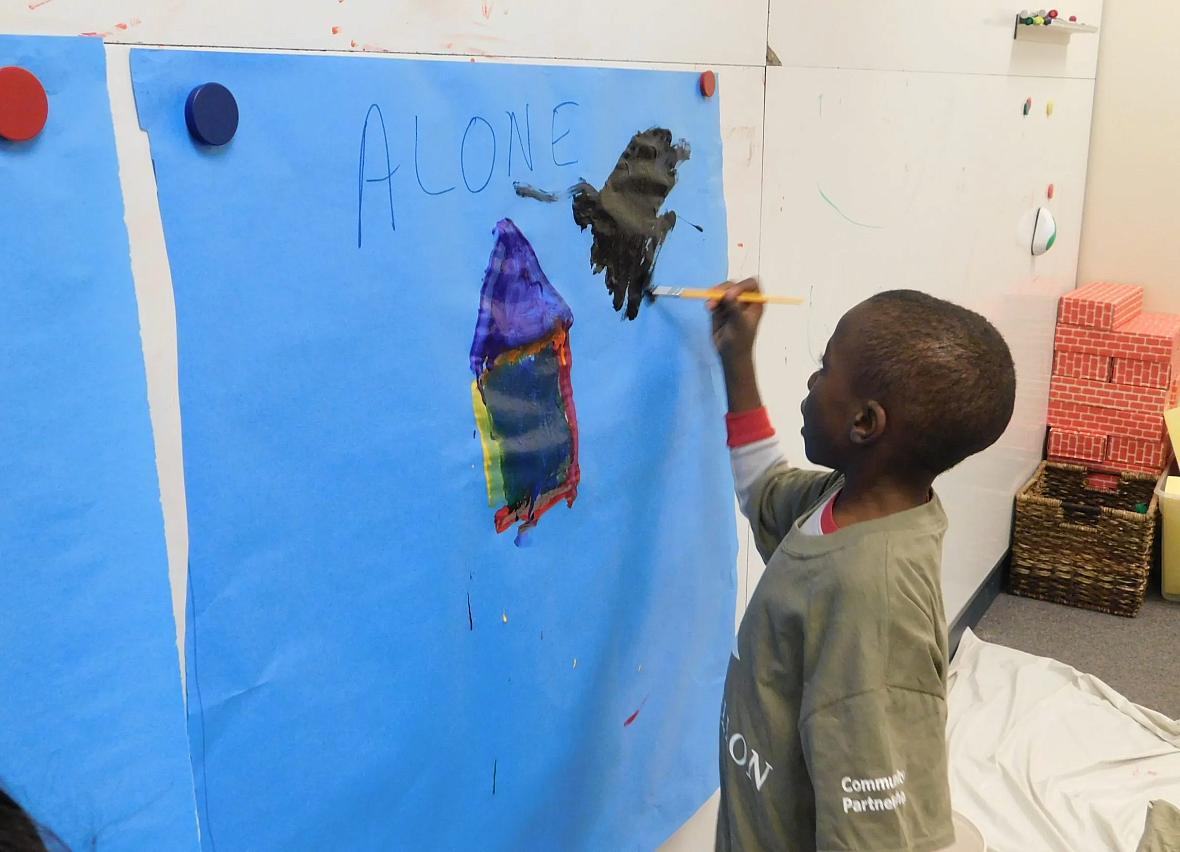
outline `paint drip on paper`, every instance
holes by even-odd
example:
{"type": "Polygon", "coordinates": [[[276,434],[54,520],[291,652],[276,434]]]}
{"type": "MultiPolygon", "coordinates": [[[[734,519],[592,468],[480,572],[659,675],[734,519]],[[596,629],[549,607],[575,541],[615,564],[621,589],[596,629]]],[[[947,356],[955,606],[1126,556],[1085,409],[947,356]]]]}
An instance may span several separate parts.
{"type": "Polygon", "coordinates": [[[654,301],[652,279],[659,250],[676,223],[677,217],[674,211],[659,212],[677,182],[677,166],[691,155],[689,147],[683,140],[675,144],[668,129],[654,128],[634,135],[600,192],[584,180],[573,189],[573,212],[576,223],[584,230],[589,226],[593,235],[590,262],[595,274],[605,271],[607,289],[612,294],[615,311],[625,310],[627,319],[636,319],[644,298],[654,301]]]}
{"type": "Polygon", "coordinates": [[[478,318],[470,355],[473,405],[482,443],[490,507],[498,507],[493,518],[498,534],[518,523],[520,535],[537,525],[542,515],[562,500],[572,507],[579,486],[578,433],[571,378],[571,352],[569,336],[574,314],[546,276],[528,240],[509,218],[496,224],[496,241],[483,281],[478,318]]]}

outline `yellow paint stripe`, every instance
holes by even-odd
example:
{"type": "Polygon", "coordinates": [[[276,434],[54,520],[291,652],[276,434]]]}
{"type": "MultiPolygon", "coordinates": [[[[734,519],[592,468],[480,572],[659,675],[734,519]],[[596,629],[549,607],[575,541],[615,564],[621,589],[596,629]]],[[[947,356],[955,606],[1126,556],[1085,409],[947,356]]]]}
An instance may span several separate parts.
{"type": "Polygon", "coordinates": [[[503,486],[501,468],[501,455],[497,444],[492,436],[491,417],[483,399],[477,380],[472,383],[473,408],[480,435],[483,452],[485,477],[488,491],[489,507],[494,508],[503,498],[503,486]]]}

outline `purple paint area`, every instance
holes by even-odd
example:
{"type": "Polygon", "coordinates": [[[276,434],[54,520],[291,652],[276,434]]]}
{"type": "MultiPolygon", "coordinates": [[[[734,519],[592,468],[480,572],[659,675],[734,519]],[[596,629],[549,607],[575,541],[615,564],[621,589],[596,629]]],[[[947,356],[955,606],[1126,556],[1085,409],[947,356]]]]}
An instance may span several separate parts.
{"type": "Polygon", "coordinates": [[[478,377],[500,355],[509,350],[536,342],[552,332],[560,321],[569,327],[573,321],[572,311],[546,277],[529,242],[510,219],[502,219],[495,228],[496,243],[485,274],[476,329],[470,355],[472,372],[478,377]]]}

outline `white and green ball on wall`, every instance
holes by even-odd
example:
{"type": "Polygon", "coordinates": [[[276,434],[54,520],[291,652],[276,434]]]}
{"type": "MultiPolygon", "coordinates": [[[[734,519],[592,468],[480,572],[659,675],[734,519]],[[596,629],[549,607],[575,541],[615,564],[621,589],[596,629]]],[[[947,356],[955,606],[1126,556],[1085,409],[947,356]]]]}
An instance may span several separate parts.
{"type": "Polygon", "coordinates": [[[1017,235],[1019,244],[1029,250],[1032,256],[1039,256],[1044,254],[1054,245],[1057,234],[1056,224],[1052,214],[1046,207],[1038,207],[1029,211],[1022,217],[1017,235]]]}

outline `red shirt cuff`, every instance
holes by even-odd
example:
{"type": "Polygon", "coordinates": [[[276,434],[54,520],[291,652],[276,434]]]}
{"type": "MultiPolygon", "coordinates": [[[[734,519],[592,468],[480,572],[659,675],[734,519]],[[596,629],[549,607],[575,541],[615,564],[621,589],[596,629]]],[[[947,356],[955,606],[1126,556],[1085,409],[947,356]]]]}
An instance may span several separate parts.
{"type": "Polygon", "coordinates": [[[775,431],[770,421],[767,409],[764,407],[754,410],[738,413],[731,413],[726,415],[726,423],[728,438],[727,443],[729,448],[737,448],[770,438],[775,435],[775,431]]]}

